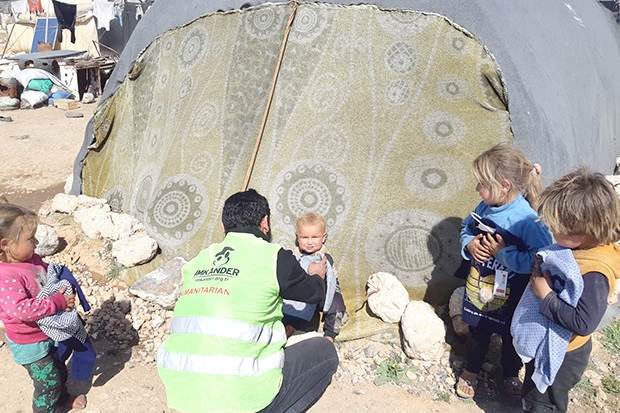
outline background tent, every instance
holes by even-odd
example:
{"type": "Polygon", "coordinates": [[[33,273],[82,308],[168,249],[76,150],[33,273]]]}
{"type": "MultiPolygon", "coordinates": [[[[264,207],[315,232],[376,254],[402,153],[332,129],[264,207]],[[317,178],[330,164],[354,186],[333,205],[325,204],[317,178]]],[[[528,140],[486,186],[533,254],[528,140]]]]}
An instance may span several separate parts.
{"type": "Polygon", "coordinates": [[[102,48],[101,53],[108,54],[112,51],[119,53],[123,51],[125,46],[143,14],[153,4],[153,0],[127,0],[123,3],[122,13],[109,22],[109,31],[104,27],[98,29],[99,40],[101,44],[108,47],[110,49],[102,48]]]}
{"type": "Polygon", "coordinates": [[[479,202],[470,168],[473,157],[499,141],[514,141],[553,178],[582,163],[610,174],[620,148],[616,138],[620,124],[619,34],[612,14],[595,1],[539,2],[467,1],[387,1],[350,5],[346,2],[296,2],[186,1],[181,9],[176,1],[157,0],[140,21],[108,82],[77,161],[73,192],[107,198],[112,206],[140,219],[161,247],[161,258],[139,270],[143,273],[175,256],[192,257],[206,245],[222,238],[219,222],[224,199],[247,186],[255,188],[270,199],[274,240],[292,248],[294,218],[309,209],[327,217],[330,235],[327,246],[334,255],[351,319],[341,338],[377,333],[380,324],[364,311],[355,311],[364,300],[366,279],[376,271],[395,273],[414,297],[436,304],[445,302],[455,283],[452,275],[460,262],[458,234],[460,220],[479,202]]]}

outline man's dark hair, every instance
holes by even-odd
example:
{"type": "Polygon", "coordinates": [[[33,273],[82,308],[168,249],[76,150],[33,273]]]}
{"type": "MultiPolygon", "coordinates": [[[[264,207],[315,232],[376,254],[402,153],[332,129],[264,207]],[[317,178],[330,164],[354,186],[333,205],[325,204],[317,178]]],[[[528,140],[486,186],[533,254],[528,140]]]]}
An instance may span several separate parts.
{"type": "Polygon", "coordinates": [[[232,195],[225,201],[222,214],[222,222],[226,233],[235,228],[248,227],[259,227],[262,218],[266,216],[270,216],[270,210],[268,202],[266,198],[253,189],[248,189],[247,191],[239,192],[232,195]]]}

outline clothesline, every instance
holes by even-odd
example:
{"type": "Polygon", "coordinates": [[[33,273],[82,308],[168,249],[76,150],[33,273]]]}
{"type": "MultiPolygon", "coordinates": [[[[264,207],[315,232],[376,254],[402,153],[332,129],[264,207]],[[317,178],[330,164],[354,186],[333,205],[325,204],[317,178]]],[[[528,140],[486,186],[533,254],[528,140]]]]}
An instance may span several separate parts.
{"type": "MultiPolygon", "coordinates": [[[[115,0],[111,1],[105,0],[92,0],[92,13],[97,22],[97,29],[101,29],[110,30],[110,21],[118,19],[120,25],[123,26],[123,17],[125,10],[127,4],[135,5],[135,18],[138,22],[150,7],[153,1],[140,1],[140,3],[127,2],[126,0],[115,0]]],[[[49,4],[51,0],[47,0],[48,4],[44,9],[41,0],[14,0],[10,2],[10,10],[12,15],[17,19],[17,15],[22,14],[35,14],[40,15],[44,14],[49,17],[51,11],[55,9],[49,4]]],[[[78,5],[71,2],[71,4],[58,1],[54,1],[54,3],[75,7],[78,5]]]]}

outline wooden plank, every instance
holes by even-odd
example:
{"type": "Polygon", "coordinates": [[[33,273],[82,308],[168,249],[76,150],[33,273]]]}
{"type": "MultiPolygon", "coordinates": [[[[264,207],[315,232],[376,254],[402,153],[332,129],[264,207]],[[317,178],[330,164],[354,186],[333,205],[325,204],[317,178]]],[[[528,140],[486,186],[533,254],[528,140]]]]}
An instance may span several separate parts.
{"type": "Polygon", "coordinates": [[[54,106],[60,109],[65,110],[71,110],[76,109],[80,107],[80,103],[77,101],[70,99],[57,99],[55,100],[54,101],[54,106]]]}

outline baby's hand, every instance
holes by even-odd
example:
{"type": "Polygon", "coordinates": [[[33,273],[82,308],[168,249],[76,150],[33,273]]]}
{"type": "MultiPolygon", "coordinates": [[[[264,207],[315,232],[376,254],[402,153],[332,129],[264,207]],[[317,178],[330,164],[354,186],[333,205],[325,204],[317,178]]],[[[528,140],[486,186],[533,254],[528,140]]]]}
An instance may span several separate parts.
{"type": "Polygon", "coordinates": [[[308,274],[315,274],[319,276],[324,279],[326,274],[327,264],[327,258],[324,256],[320,262],[313,262],[308,265],[308,274]]]}

